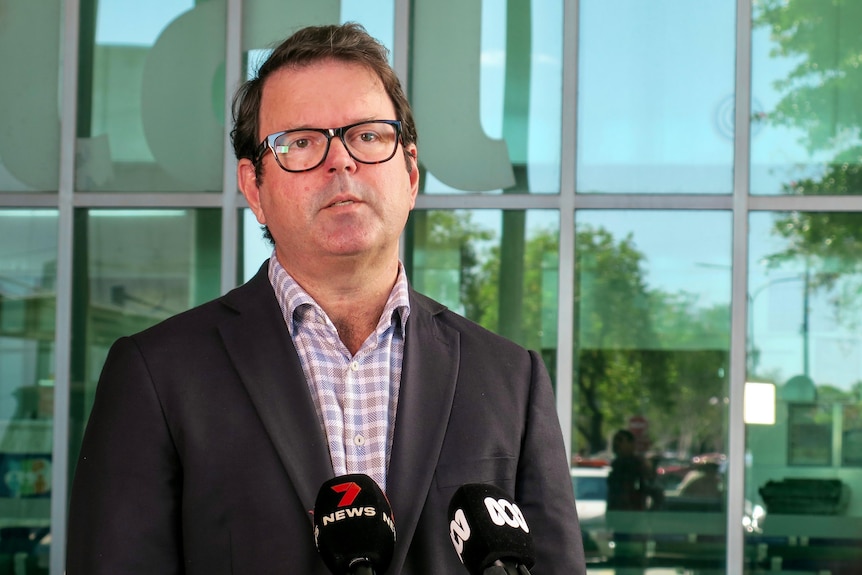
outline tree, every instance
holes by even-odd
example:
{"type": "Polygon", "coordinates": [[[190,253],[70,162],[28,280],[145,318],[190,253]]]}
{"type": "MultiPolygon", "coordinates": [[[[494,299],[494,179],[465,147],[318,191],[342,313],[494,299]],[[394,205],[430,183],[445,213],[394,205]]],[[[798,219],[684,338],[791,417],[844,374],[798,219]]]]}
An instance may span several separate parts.
{"type": "Polygon", "coordinates": [[[460,307],[455,310],[474,320],[480,316],[484,307],[481,291],[488,280],[483,275],[483,263],[488,257],[481,253],[481,247],[493,239],[494,233],[473,222],[471,211],[434,210],[434,211],[413,211],[407,231],[408,245],[405,262],[408,275],[419,290],[453,307],[457,301],[460,307]],[[455,284],[457,292],[450,297],[453,273],[456,279],[455,284]],[[435,277],[434,272],[443,274],[435,277]]]}
{"type": "Polygon", "coordinates": [[[576,235],[575,296],[576,399],[574,403],[573,423],[589,452],[605,450],[607,433],[615,428],[625,427],[629,416],[642,413],[649,403],[665,404],[671,401],[667,388],[669,369],[666,355],[651,353],[656,339],[651,323],[650,300],[643,273],[644,255],[636,249],[632,235],[617,242],[608,230],[582,226],[576,235]]]}
{"type": "Polygon", "coordinates": [[[856,0],[834,0],[827,2],[816,0],[761,0],[755,3],[754,25],[769,28],[775,46],[771,55],[795,61],[795,65],[787,77],[777,82],[774,86],[784,94],[774,109],[766,114],[767,120],[774,124],[802,128],[803,142],[809,150],[837,150],[836,163],[847,162],[860,163],[859,131],[862,124],[862,68],[859,61],[862,56],[862,35],[858,32],[862,19],[862,4],[856,0]]]}
{"type": "MultiPolygon", "coordinates": [[[[776,82],[774,86],[782,95],[774,109],[764,114],[762,119],[770,124],[800,129],[800,141],[810,153],[825,152],[834,154],[832,160],[818,173],[782,184],[782,191],[789,195],[845,195],[862,193],[862,64],[862,35],[858,32],[862,21],[862,4],[856,0],[835,0],[828,2],[813,0],[761,0],[755,4],[754,25],[768,28],[775,46],[771,54],[796,63],[786,77],[776,82]]],[[[787,248],[767,258],[774,268],[794,261],[803,267],[806,297],[818,289],[828,291],[837,319],[852,327],[857,327],[862,289],[860,280],[842,281],[862,268],[862,222],[857,212],[795,212],[776,218],[773,228],[775,234],[787,240],[787,248]]]]}

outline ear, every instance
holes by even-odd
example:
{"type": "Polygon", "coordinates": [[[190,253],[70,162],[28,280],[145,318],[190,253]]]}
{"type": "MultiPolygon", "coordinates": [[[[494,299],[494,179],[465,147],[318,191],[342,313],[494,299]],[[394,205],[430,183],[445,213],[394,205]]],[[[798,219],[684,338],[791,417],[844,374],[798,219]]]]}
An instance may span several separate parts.
{"type": "Polygon", "coordinates": [[[237,184],[252,211],[261,225],[266,225],[266,220],[265,215],[261,207],[260,192],[255,165],[248,159],[244,158],[239,160],[237,168],[237,184]]]}
{"type": "Polygon", "coordinates": [[[406,150],[409,157],[408,161],[413,166],[408,172],[408,176],[410,184],[411,206],[411,210],[415,205],[415,201],[417,196],[420,177],[418,162],[418,150],[415,144],[410,144],[406,150]]]}

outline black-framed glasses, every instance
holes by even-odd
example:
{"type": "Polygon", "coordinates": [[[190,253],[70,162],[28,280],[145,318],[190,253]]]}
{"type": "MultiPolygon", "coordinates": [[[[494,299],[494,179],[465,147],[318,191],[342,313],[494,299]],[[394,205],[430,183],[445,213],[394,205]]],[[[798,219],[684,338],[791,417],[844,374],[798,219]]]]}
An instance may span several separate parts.
{"type": "Polygon", "coordinates": [[[401,122],[396,120],[371,120],[336,128],[305,128],[283,131],[269,135],[261,142],[257,155],[257,162],[261,159],[268,149],[272,151],[275,160],[282,169],[289,172],[302,172],[315,169],[323,163],[327,155],[333,138],[338,136],[351,157],[358,162],[366,164],[375,164],[389,161],[395,155],[401,135],[401,122]]]}

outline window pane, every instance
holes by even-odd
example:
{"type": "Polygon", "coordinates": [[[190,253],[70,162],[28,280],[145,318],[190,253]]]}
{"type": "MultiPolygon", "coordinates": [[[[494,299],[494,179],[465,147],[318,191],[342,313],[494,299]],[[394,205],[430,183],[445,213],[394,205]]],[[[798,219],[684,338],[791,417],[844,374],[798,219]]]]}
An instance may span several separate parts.
{"type": "Polygon", "coordinates": [[[34,573],[48,566],[50,511],[52,491],[55,309],[56,303],[57,213],[52,210],[18,210],[0,210],[0,398],[0,535],[10,562],[13,556],[23,572],[34,573]]]}
{"type": "Polygon", "coordinates": [[[414,23],[411,51],[411,97],[420,136],[419,160],[425,172],[423,193],[455,193],[462,191],[521,193],[559,193],[561,129],[562,43],[563,3],[558,0],[536,0],[529,2],[438,0],[422,0],[413,3],[414,23]]]}
{"type": "Polygon", "coordinates": [[[395,0],[365,0],[358,2],[349,0],[318,2],[308,2],[304,0],[244,0],[242,4],[243,32],[243,51],[250,52],[247,73],[253,73],[272,48],[296,30],[304,26],[356,22],[364,26],[368,32],[390,50],[390,63],[392,62],[394,39],[394,18],[395,0]]]}
{"type": "Polygon", "coordinates": [[[862,68],[859,64],[859,55],[862,48],[862,4],[855,2],[807,2],[798,0],[778,1],[754,2],[752,48],[752,93],[753,115],[751,146],[751,193],[758,194],[821,195],[862,193],[862,110],[862,68]]]}
{"type": "Polygon", "coordinates": [[[58,112],[61,13],[63,3],[59,0],[14,0],[3,2],[0,8],[0,79],[0,113],[3,117],[0,132],[0,192],[57,191],[59,178],[59,140],[60,126],[58,112]]]}
{"type": "Polygon", "coordinates": [[[862,502],[857,494],[862,481],[860,439],[862,403],[862,304],[862,257],[855,245],[862,226],[862,213],[760,212],[750,216],[748,380],[774,384],[776,391],[774,424],[747,426],[746,500],[757,509],[758,521],[750,530],[747,541],[758,557],[756,567],[763,572],[771,570],[856,573],[862,565],[862,502]]]}
{"type": "Polygon", "coordinates": [[[608,486],[606,501],[579,501],[586,552],[604,568],[645,567],[705,568],[722,569],[725,561],[726,459],[731,272],[731,217],[729,212],[659,211],[577,211],[576,216],[575,309],[575,366],[573,400],[573,479],[577,481],[601,471],[608,486]]]}
{"type": "Polygon", "coordinates": [[[734,116],[735,32],[735,2],[692,2],[685,0],[584,0],[580,2],[578,110],[578,191],[586,193],[656,193],[727,194],[732,191],[734,116]]]}
{"type": "Polygon", "coordinates": [[[410,216],[406,233],[405,265],[409,279],[415,288],[468,318],[527,347],[541,352],[552,375],[556,364],[556,353],[559,223],[558,212],[545,210],[511,211],[491,210],[415,211],[410,216]]]}
{"type": "Polygon", "coordinates": [[[223,3],[188,0],[157,0],[145,3],[132,3],[122,0],[83,0],[81,10],[81,39],[78,112],[77,187],[82,190],[143,192],[150,191],[220,191],[222,187],[222,167],[225,135],[224,122],[224,77],[225,11],[223,3]]]}
{"type": "Polygon", "coordinates": [[[219,296],[221,214],[217,209],[183,210],[176,209],[116,210],[107,209],[76,212],[75,263],[79,266],[74,285],[72,381],[80,391],[72,396],[72,431],[70,435],[70,462],[76,461],[84,424],[88,418],[98,378],[109,347],[118,337],[132,334],[193,306],[219,296]]]}

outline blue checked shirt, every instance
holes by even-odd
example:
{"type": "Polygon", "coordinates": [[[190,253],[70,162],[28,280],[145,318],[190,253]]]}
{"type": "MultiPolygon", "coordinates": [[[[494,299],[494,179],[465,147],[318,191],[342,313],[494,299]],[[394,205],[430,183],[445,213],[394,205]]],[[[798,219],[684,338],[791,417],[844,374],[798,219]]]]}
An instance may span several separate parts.
{"type": "Polygon", "coordinates": [[[406,276],[400,264],[397,278],[376,328],[353,357],[340,339],[334,325],[319,305],[292,278],[273,255],[270,259],[268,273],[290,334],[295,344],[317,413],[327,440],[334,474],[363,473],[374,479],[384,491],[393,438],[401,375],[406,324],[410,311],[406,276]]]}

